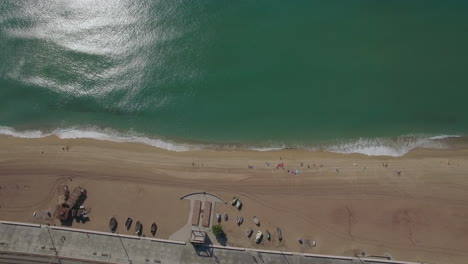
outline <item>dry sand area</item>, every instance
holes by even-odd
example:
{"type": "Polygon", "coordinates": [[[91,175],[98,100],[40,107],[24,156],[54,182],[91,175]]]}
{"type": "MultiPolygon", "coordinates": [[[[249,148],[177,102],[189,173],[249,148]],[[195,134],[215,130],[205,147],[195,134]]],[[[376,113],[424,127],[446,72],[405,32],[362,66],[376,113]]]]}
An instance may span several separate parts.
{"type": "Polygon", "coordinates": [[[435,263],[468,263],[468,150],[415,150],[404,156],[397,158],[287,150],[266,152],[246,151],[207,151],[171,152],[139,144],[121,143],[80,139],[65,140],[54,137],[39,139],[22,139],[0,136],[0,220],[35,222],[45,221],[31,216],[34,211],[53,210],[57,200],[57,186],[67,183],[70,188],[82,185],[89,193],[84,205],[92,210],[89,214],[91,221],[84,224],[74,222],[72,227],[102,231],[106,231],[110,217],[115,216],[119,222],[118,232],[130,234],[123,226],[127,216],[143,222],[143,235],[150,236],[149,227],[154,220],[158,223],[157,237],[167,238],[186,223],[189,213],[190,201],[178,199],[186,193],[204,191],[213,193],[228,201],[235,195],[241,199],[244,206],[240,212],[230,205],[217,204],[213,211],[229,214],[231,220],[222,223],[227,235],[229,245],[325,254],[352,255],[361,251],[377,256],[390,255],[395,259],[435,263]],[[282,230],[284,239],[281,243],[273,236],[272,242],[264,240],[260,246],[245,237],[247,227],[273,232],[278,225],[282,230]],[[298,244],[299,238],[317,241],[317,247],[298,244]],[[234,221],[237,215],[244,216],[244,224],[239,228],[234,221]],[[251,220],[255,214],[261,220],[260,228],[254,226],[251,220]],[[274,168],[279,162],[284,162],[285,170],[274,168]],[[288,169],[301,171],[297,176],[287,173],[288,169]],[[401,175],[396,174],[396,170],[401,170],[401,175]],[[255,169],[247,169],[250,164],[255,169]]]}

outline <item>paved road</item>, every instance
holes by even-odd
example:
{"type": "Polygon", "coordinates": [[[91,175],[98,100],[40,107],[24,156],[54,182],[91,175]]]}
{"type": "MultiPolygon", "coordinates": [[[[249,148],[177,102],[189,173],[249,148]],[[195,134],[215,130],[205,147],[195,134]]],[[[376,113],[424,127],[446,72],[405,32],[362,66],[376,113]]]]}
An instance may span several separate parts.
{"type": "Polygon", "coordinates": [[[279,264],[303,264],[307,263],[320,264],[374,264],[379,262],[354,259],[349,260],[313,257],[309,257],[299,254],[287,254],[259,253],[252,250],[231,250],[223,248],[202,247],[197,249],[189,243],[170,243],[135,237],[125,236],[114,236],[107,233],[90,233],[84,230],[60,230],[45,226],[27,226],[4,223],[0,223],[0,263],[58,263],[67,264],[84,263],[76,260],[83,260],[89,263],[106,263],[159,264],[186,263],[190,264],[221,263],[232,264],[243,263],[247,264],[251,263],[260,264],[266,263],[279,264]],[[20,251],[21,255],[11,253],[20,251]]]}

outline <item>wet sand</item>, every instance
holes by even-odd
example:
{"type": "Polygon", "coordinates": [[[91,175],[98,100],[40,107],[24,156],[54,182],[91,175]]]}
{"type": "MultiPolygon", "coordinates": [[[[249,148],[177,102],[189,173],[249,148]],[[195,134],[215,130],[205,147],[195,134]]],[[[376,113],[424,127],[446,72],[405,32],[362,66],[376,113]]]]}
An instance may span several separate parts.
{"type": "Polygon", "coordinates": [[[109,218],[115,216],[119,222],[118,233],[133,234],[133,229],[127,231],[123,226],[127,215],[144,224],[143,234],[150,237],[149,228],[153,221],[158,223],[157,237],[167,238],[187,223],[191,202],[178,199],[189,192],[207,191],[229,200],[235,195],[245,204],[240,212],[230,205],[215,204],[214,212],[229,213],[230,220],[222,223],[230,246],[253,247],[325,254],[352,255],[363,250],[369,255],[382,256],[388,254],[396,259],[436,263],[468,263],[468,150],[415,150],[402,157],[397,158],[287,150],[266,152],[246,151],[207,151],[171,152],[139,144],[121,143],[82,139],[64,140],[53,137],[38,139],[21,139],[0,135],[0,220],[39,222],[45,221],[32,216],[33,211],[48,210],[53,211],[57,200],[57,189],[60,184],[66,184],[71,188],[82,186],[87,189],[88,195],[84,205],[92,210],[89,214],[91,221],[87,223],[73,223],[73,227],[106,232],[109,218]],[[245,237],[245,230],[249,227],[256,230],[269,230],[273,236],[272,241],[264,240],[259,246],[245,237]],[[277,226],[282,229],[284,240],[280,243],[273,234],[277,226]],[[298,238],[318,242],[316,247],[298,244],[298,238]],[[245,223],[239,228],[234,222],[236,215],[243,215],[245,223]],[[255,214],[260,219],[261,227],[255,227],[251,219],[255,214]],[[285,169],[276,169],[275,164],[285,163],[285,169]],[[298,175],[287,173],[287,169],[300,171],[298,175]],[[247,169],[250,164],[255,169],[247,169]]]}

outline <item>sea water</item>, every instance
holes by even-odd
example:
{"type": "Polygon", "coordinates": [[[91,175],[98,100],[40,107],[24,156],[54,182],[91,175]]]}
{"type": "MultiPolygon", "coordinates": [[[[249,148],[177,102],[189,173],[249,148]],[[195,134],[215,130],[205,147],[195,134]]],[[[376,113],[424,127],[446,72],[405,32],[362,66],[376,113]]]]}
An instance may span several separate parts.
{"type": "Polygon", "coordinates": [[[259,150],[286,148],[324,149],[337,152],[400,156],[416,147],[445,148],[444,138],[450,136],[466,136],[468,128],[468,1],[402,1],[271,1],[177,1],[171,0],[43,1],[5,0],[0,2],[0,133],[22,137],[39,137],[55,134],[63,138],[87,137],[106,140],[138,142],[177,151],[204,148],[249,148],[259,150]]]}

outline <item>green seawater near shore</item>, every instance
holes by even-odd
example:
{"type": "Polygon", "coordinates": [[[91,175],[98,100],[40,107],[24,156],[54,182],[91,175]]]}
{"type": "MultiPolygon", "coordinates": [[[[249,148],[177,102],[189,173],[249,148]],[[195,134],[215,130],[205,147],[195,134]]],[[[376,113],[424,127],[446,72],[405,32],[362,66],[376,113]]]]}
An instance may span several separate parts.
{"type": "Polygon", "coordinates": [[[44,1],[0,1],[0,126],[24,130],[35,129],[49,131],[59,128],[110,128],[116,131],[179,141],[267,146],[276,144],[312,146],[317,143],[339,139],[390,137],[412,134],[442,135],[447,134],[467,135],[468,128],[468,1],[168,1],[100,1],[90,5],[88,1],[71,1],[67,3],[44,1]]]}

